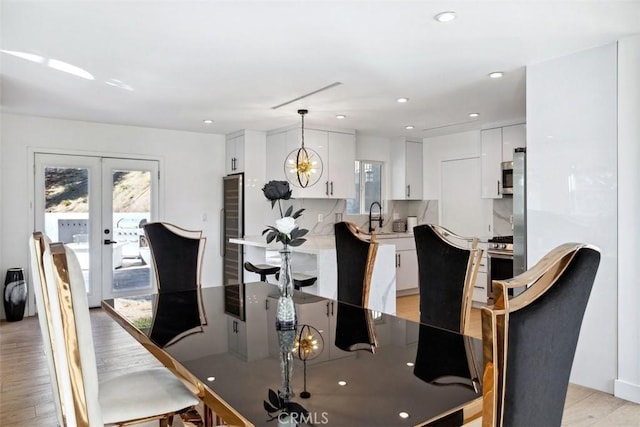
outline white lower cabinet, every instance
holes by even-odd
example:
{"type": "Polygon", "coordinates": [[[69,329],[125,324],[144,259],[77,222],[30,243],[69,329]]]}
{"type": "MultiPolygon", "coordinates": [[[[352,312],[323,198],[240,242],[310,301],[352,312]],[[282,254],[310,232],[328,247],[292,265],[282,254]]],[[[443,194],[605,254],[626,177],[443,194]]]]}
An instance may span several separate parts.
{"type": "Polygon", "coordinates": [[[264,299],[267,293],[257,292],[248,288],[245,298],[245,314],[247,322],[241,320],[228,314],[227,317],[227,336],[229,352],[246,361],[253,361],[262,359],[268,357],[268,353],[267,328],[266,324],[267,312],[265,308],[264,299]]]}
{"type": "Polygon", "coordinates": [[[412,289],[418,289],[419,285],[418,276],[418,264],[414,236],[408,236],[408,237],[384,239],[379,239],[379,243],[392,244],[396,246],[396,257],[395,261],[396,269],[396,291],[402,291],[412,289]]]}
{"type": "MultiPolygon", "coordinates": [[[[310,325],[318,331],[324,343],[322,351],[312,360],[307,360],[309,364],[346,357],[355,357],[355,352],[346,352],[335,346],[335,333],[338,304],[339,303],[312,296],[305,296],[305,298],[296,301],[296,311],[298,319],[298,329],[304,325],[310,325]]],[[[273,358],[279,356],[279,349],[277,333],[275,326],[277,298],[271,296],[267,298],[267,321],[268,331],[269,353],[273,358]]]]}
{"type": "Polygon", "coordinates": [[[486,252],[488,247],[488,243],[480,243],[478,246],[479,249],[483,249],[483,254],[481,259],[480,264],[473,291],[473,301],[481,303],[486,305],[487,299],[487,254],[486,252]]]}

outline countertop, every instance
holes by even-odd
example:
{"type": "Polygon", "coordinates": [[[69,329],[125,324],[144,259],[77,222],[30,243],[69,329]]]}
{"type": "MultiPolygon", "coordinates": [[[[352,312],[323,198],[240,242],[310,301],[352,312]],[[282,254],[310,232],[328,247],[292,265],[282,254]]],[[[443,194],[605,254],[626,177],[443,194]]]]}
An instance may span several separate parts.
{"type": "MultiPolygon", "coordinates": [[[[312,235],[306,237],[306,242],[300,246],[290,248],[292,252],[315,254],[325,250],[335,250],[335,240],[333,235],[312,235]]],[[[265,237],[261,236],[246,236],[242,238],[230,238],[228,242],[244,245],[263,248],[276,251],[282,249],[282,244],[277,242],[267,244],[265,237]]],[[[380,245],[386,245],[382,242],[386,239],[414,237],[412,233],[385,233],[376,235],[380,245]]]]}

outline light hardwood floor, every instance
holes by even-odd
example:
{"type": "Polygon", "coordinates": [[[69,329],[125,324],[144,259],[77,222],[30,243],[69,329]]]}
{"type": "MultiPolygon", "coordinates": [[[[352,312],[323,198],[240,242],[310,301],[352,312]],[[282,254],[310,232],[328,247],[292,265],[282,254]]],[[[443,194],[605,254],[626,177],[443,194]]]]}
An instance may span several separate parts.
{"type": "MultiPolygon", "coordinates": [[[[49,378],[37,318],[31,317],[15,323],[0,322],[0,427],[55,427],[55,417],[49,378]]],[[[145,367],[159,366],[159,362],[145,350],[104,312],[95,308],[91,314],[99,376],[103,378],[145,367]]],[[[567,426],[640,426],[640,406],[588,388],[571,385],[568,393],[563,424],[567,426]]],[[[418,300],[416,296],[398,298],[398,312],[400,316],[413,319],[418,319],[418,300]]],[[[478,310],[473,311],[470,332],[477,336],[480,324],[478,310]]]]}

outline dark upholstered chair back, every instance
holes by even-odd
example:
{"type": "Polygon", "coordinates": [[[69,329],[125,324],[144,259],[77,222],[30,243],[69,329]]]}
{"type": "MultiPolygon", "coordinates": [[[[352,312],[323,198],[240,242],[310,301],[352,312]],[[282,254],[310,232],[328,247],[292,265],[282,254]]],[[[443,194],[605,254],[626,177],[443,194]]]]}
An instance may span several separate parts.
{"type": "Polygon", "coordinates": [[[442,228],[428,224],[414,227],[414,237],[416,244],[419,274],[420,310],[420,322],[431,325],[455,331],[463,332],[465,323],[469,316],[471,306],[472,288],[477,272],[481,252],[473,247],[469,249],[458,247],[444,238],[442,228]]]}
{"type": "Polygon", "coordinates": [[[363,239],[357,236],[358,230],[355,225],[345,222],[339,222],[334,225],[335,233],[337,264],[337,291],[338,301],[360,306],[366,307],[373,268],[378,244],[363,239]]]}
{"type": "Polygon", "coordinates": [[[194,290],[200,287],[200,276],[201,260],[206,239],[201,236],[201,232],[186,230],[167,223],[156,222],[144,224],[144,229],[150,248],[155,269],[159,293],[187,290],[194,290]]]}
{"type": "Polygon", "coordinates": [[[157,278],[158,294],[154,310],[154,317],[148,337],[156,344],[162,347],[171,345],[190,334],[202,331],[202,326],[207,324],[206,317],[200,293],[200,278],[201,262],[206,241],[201,231],[186,230],[171,224],[158,222],[144,224],[144,229],[150,248],[157,278]]]}
{"type": "Polygon", "coordinates": [[[568,384],[583,317],[599,264],[600,252],[595,247],[570,242],[553,250],[531,269],[516,278],[504,281],[494,281],[495,306],[482,308],[484,354],[491,356],[485,360],[483,391],[485,402],[484,422],[489,417],[491,425],[502,426],[540,425],[560,427],[568,384]],[[508,300],[508,289],[523,286],[530,286],[523,293],[508,300]]]}
{"type": "Polygon", "coordinates": [[[371,312],[367,309],[368,297],[378,243],[360,238],[357,234],[363,233],[354,224],[343,222],[334,224],[335,233],[337,264],[337,288],[338,300],[335,339],[335,345],[345,351],[359,350],[363,349],[373,352],[376,346],[376,341],[371,312]]]}

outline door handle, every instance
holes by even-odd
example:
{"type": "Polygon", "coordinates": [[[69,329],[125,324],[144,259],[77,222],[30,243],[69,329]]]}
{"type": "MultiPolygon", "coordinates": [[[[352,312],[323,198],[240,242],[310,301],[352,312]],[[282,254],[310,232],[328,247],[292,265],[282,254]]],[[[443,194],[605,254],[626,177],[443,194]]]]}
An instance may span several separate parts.
{"type": "Polygon", "coordinates": [[[226,256],[225,232],[226,221],[225,220],[225,209],[223,208],[220,212],[220,252],[222,257],[226,256]]]}
{"type": "Polygon", "coordinates": [[[104,245],[106,245],[115,244],[119,242],[108,239],[104,239],[104,245]]]}

